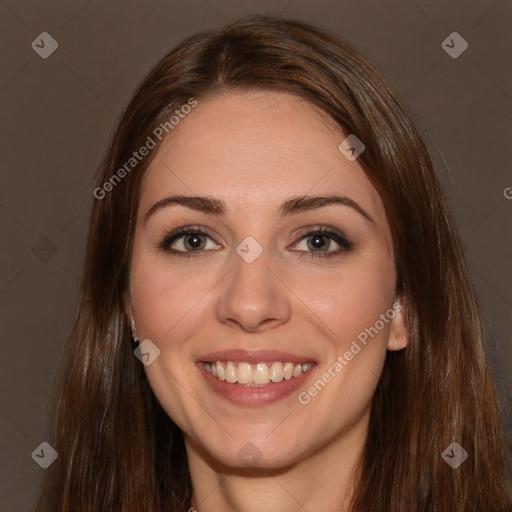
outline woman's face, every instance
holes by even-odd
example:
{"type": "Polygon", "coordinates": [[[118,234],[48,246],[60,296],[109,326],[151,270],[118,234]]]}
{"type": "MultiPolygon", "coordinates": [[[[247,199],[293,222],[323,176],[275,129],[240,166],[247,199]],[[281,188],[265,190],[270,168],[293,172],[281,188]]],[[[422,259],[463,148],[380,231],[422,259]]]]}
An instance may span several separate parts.
{"type": "Polygon", "coordinates": [[[381,199],[358,163],[337,147],[348,136],[335,127],[326,115],[297,97],[278,92],[227,93],[201,102],[169,133],[147,172],[141,193],[131,267],[131,288],[134,318],[140,340],[149,339],[161,352],[144,370],[159,402],[185,434],[187,445],[205,458],[233,467],[257,466],[283,468],[322,450],[361,445],[365,438],[371,400],[388,350],[402,349],[408,341],[403,312],[395,305],[395,270],[391,234],[381,199]],[[174,202],[165,199],[176,196],[202,199],[174,202]],[[190,233],[174,233],[188,225],[190,233]]]}

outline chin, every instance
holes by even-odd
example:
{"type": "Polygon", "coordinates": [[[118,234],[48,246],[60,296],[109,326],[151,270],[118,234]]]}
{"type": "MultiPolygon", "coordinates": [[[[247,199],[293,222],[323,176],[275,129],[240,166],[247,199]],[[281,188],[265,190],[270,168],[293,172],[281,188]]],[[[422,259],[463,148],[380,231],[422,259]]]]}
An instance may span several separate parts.
{"type": "Polygon", "coordinates": [[[226,434],[226,440],[222,442],[212,442],[211,435],[196,441],[189,440],[211,466],[222,466],[226,469],[233,468],[242,470],[261,471],[273,470],[278,472],[291,466],[306,456],[309,450],[305,450],[304,440],[290,439],[290,432],[285,431],[279,435],[269,434],[267,429],[259,434],[252,430],[251,435],[247,435],[247,430],[240,429],[240,435],[233,434],[233,438],[226,434]]]}

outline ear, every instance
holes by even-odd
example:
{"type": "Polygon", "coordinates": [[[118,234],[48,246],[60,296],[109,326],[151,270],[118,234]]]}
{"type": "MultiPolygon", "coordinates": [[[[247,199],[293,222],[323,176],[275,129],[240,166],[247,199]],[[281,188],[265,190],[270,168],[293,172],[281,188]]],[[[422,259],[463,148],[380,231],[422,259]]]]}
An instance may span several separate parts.
{"type": "Polygon", "coordinates": [[[407,319],[407,313],[406,304],[402,297],[398,297],[393,304],[392,309],[395,313],[394,317],[390,320],[389,337],[387,345],[387,350],[396,351],[403,349],[409,344],[409,327],[407,319]]]}

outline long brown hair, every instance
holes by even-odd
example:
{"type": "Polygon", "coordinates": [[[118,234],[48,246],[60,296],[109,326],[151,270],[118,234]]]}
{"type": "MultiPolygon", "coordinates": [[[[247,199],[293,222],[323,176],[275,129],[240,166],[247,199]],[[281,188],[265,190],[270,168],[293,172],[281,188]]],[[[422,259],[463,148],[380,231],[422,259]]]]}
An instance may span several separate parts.
{"type": "MultiPolygon", "coordinates": [[[[425,143],[408,110],[376,68],[347,43],[306,23],[254,15],[215,31],[206,31],[188,38],[165,56],[142,82],[122,116],[96,177],[96,186],[102,188],[161,125],[169,119],[169,113],[190,101],[230,91],[269,90],[295,94],[320,108],[348,134],[355,134],[367,147],[358,160],[384,202],[393,238],[397,275],[397,291],[405,299],[410,335],[409,347],[398,352],[389,352],[372,404],[370,425],[352,505],[352,511],[393,512],[504,512],[509,505],[502,420],[484,349],[484,331],[477,300],[462,250],[457,228],[425,143]],[[442,452],[455,440],[470,454],[467,460],[455,470],[442,459],[442,452]]],[[[129,343],[130,327],[123,305],[128,283],[130,261],[141,181],[156,149],[93,202],[77,316],[66,346],[65,373],[57,404],[53,445],[60,456],[47,472],[38,510],[86,512],[97,511],[187,511],[192,490],[182,433],[159,404],[129,343]]]]}

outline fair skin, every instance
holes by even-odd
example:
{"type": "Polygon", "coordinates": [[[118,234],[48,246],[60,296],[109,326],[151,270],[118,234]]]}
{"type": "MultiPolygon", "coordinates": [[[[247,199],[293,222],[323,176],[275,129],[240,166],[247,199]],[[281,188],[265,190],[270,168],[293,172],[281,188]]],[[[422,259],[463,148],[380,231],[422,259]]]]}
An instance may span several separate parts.
{"type": "Polygon", "coordinates": [[[348,510],[354,473],[366,439],[371,401],[388,350],[402,350],[409,342],[404,309],[396,314],[346,363],[341,371],[332,371],[333,364],[350,349],[352,342],[401,299],[395,296],[396,275],[390,230],[381,199],[356,160],[350,162],[337,147],[346,136],[319,110],[294,96],[271,92],[227,93],[204,100],[168,135],[148,170],[141,191],[131,267],[131,295],[135,325],[140,340],[150,339],[160,350],[160,355],[145,370],[153,391],[167,413],[183,431],[193,486],[192,506],[200,511],[277,512],[348,510]],[[212,388],[197,363],[203,354],[232,349],[247,351],[280,350],[315,363],[301,378],[299,388],[272,403],[254,405],[234,403],[212,388]],[[221,216],[178,205],[162,207],[145,219],[152,206],[168,196],[206,196],[224,201],[226,210],[221,216]],[[295,196],[335,196],[349,197],[353,205],[333,204],[280,217],[279,205],[295,196]],[[208,235],[181,235],[165,250],[157,247],[166,235],[183,226],[198,226],[208,231],[208,235]],[[305,228],[323,227],[343,235],[352,244],[349,248],[324,235],[304,237],[305,228]],[[235,249],[250,236],[263,250],[250,264],[235,249]],[[331,368],[331,380],[306,403],[297,397],[308,390],[331,368]],[[331,257],[314,257],[314,253],[323,251],[331,257]],[[183,252],[185,257],[176,257],[171,250],[183,252]],[[241,460],[248,449],[253,458],[241,460]]]}

